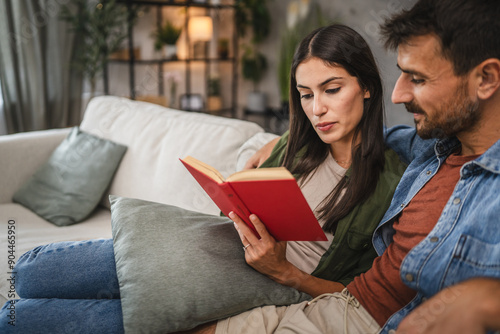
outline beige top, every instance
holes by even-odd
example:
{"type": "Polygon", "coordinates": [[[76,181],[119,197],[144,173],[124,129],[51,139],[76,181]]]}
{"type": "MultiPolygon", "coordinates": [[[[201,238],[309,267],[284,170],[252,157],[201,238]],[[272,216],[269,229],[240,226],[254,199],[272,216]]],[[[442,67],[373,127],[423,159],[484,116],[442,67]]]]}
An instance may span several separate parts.
{"type": "MultiPolygon", "coordinates": [[[[321,206],[321,202],[328,196],[344,175],[347,170],[338,165],[331,154],[329,154],[327,159],[301,184],[301,189],[309,205],[317,217],[317,211],[321,206]]],[[[286,256],[287,260],[306,273],[312,273],[317,266],[322,256],[329,248],[334,236],[330,233],[325,233],[329,241],[318,241],[310,242],[298,241],[288,242],[287,247],[286,256]]],[[[323,220],[319,220],[320,225],[323,226],[325,222],[323,220]]]]}

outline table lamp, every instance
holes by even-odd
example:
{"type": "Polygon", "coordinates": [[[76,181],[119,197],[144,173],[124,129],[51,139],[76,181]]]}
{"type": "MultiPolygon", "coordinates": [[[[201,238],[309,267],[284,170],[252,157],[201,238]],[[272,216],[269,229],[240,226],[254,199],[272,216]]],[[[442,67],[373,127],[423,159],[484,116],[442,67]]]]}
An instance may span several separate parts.
{"type": "Polygon", "coordinates": [[[207,57],[207,42],[211,41],[213,33],[213,25],[212,18],[208,16],[194,16],[189,19],[188,26],[188,32],[190,40],[193,41],[193,54],[194,58],[203,58],[207,57]]]}

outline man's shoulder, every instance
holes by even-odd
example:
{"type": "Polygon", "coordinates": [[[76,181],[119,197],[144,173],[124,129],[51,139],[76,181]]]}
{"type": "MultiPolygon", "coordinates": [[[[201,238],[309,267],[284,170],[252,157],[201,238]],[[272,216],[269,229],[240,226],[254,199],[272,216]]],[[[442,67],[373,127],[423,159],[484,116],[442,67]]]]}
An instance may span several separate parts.
{"type": "Polygon", "coordinates": [[[417,135],[415,128],[405,125],[399,125],[385,129],[385,139],[386,145],[397,153],[397,154],[404,163],[409,164],[416,158],[423,155],[428,156],[434,154],[434,147],[436,144],[436,139],[430,139],[424,140],[417,135]]]}

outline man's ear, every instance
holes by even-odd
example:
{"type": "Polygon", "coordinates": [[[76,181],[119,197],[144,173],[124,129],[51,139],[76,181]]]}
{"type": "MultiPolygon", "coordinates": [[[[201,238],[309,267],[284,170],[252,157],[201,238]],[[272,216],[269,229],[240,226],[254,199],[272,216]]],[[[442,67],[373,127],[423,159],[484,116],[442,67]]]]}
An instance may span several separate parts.
{"type": "Polygon", "coordinates": [[[480,100],[486,100],[492,97],[496,93],[500,92],[500,60],[495,58],[491,58],[484,61],[476,67],[478,79],[479,79],[477,89],[477,95],[480,100]]]}

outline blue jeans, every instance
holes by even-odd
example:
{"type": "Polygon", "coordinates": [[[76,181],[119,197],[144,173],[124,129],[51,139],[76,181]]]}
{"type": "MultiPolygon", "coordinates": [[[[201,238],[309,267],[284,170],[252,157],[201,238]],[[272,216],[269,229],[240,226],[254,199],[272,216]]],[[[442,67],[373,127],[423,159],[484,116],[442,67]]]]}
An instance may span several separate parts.
{"type": "Polygon", "coordinates": [[[56,243],[37,247],[21,256],[16,265],[14,272],[16,290],[21,299],[7,302],[0,311],[0,333],[49,333],[53,334],[64,333],[124,333],[118,280],[115,265],[112,239],[102,240],[56,243]]]}

